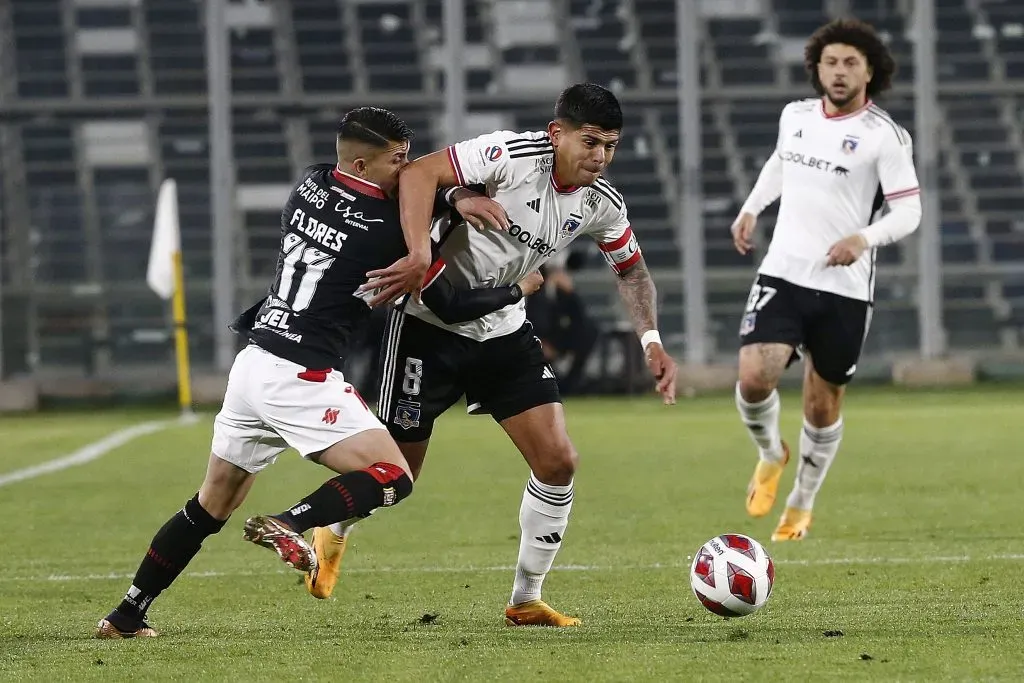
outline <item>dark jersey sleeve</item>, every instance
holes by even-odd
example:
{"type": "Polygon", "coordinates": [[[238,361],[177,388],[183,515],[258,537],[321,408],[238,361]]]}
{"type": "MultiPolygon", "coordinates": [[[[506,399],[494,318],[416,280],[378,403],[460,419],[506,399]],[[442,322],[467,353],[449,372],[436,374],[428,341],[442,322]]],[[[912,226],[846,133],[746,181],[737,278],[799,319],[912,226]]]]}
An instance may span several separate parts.
{"type": "MultiPolygon", "coordinates": [[[[435,244],[434,261],[426,276],[421,294],[423,303],[445,324],[454,324],[473,320],[505,307],[519,302],[522,298],[522,293],[518,286],[471,289],[455,287],[444,275],[444,263],[435,244]]],[[[453,223],[463,219],[445,200],[445,194],[452,188],[440,188],[435,196],[434,213],[435,219],[448,213],[453,223]]],[[[482,185],[473,185],[466,188],[481,194],[486,194],[486,188],[482,185]]]]}
{"type": "Polygon", "coordinates": [[[233,322],[229,324],[229,329],[239,335],[246,336],[254,328],[257,315],[265,301],[265,297],[239,315],[233,322]]]}
{"type": "Polygon", "coordinates": [[[505,307],[519,302],[522,298],[522,292],[518,285],[489,288],[456,288],[444,275],[445,264],[442,258],[435,256],[435,261],[428,271],[421,294],[422,302],[445,324],[454,324],[473,320],[505,307]]]}

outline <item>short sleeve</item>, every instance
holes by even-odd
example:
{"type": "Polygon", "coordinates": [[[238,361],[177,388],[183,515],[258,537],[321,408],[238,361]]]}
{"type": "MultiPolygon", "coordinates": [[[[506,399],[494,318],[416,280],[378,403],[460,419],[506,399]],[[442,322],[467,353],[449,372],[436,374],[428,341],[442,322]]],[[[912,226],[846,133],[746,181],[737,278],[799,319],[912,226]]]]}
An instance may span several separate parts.
{"type": "Polygon", "coordinates": [[[506,141],[511,134],[505,131],[499,131],[456,143],[448,148],[449,161],[459,184],[463,186],[474,184],[499,185],[508,181],[510,174],[509,170],[510,155],[506,141]]]}

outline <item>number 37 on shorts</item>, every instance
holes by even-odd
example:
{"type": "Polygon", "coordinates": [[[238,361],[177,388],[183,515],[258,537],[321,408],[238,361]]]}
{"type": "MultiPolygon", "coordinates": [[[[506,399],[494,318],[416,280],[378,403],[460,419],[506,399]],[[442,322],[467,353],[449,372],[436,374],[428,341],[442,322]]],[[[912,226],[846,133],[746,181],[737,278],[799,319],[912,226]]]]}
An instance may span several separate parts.
{"type": "Polygon", "coordinates": [[[757,315],[777,293],[776,288],[755,282],[750,291],[747,301],[739,332],[740,336],[745,336],[754,330],[756,325],[757,315]]]}

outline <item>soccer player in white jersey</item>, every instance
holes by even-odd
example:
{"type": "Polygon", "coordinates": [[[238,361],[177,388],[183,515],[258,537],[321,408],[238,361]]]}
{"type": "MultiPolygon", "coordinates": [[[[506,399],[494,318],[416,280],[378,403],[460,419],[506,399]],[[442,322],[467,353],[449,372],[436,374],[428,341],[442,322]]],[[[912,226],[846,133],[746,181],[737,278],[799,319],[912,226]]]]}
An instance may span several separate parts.
{"type": "Polygon", "coordinates": [[[803,539],[810,525],[815,497],[838,450],[843,432],[841,409],[845,385],[853,378],[871,316],[876,249],[893,243],[915,231],[922,213],[910,135],[871,99],[890,87],[896,63],[871,26],[856,20],[836,20],[815,31],[805,49],[805,65],[819,97],[788,103],[781,113],[776,149],[764,166],[751,193],[731,228],[735,246],[742,255],[749,252],[758,214],[782,195],[773,236],[742,314],[736,405],[759,451],[759,461],[749,485],[746,505],[749,515],[760,518],[772,510],[781,474],[791,455],[779,429],[780,400],[776,388],[781,374],[799,352],[805,363],[803,390],[804,421],[800,439],[795,484],[772,539],[776,541],[803,539]],[[889,205],[887,214],[877,217],[882,205],[889,205]]]}
{"type": "MultiPolygon", "coordinates": [[[[432,198],[437,188],[479,185],[508,212],[506,230],[477,230],[463,223],[452,227],[441,249],[447,277],[459,286],[496,287],[517,282],[583,234],[595,240],[616,276],[619,292],[645,351],[648,366],[666,405],[675,401],[676,364],[662,346],[657,330],[655,287],[629,223],[623,198],[602,175],[613,157],[623,124],[619,103],[611,92],[595,84],[577,84],[565,90],[557,100],[554,119],[543,132],[499,131],[459,143],[415,161],[403,171],[399,190],[405,236],[428,245],[432,198]]],[[[580,620],[559,613],[541,600],[541,587],[566,533],[578,456],[567,434],[557,382],[520,303],[467,323],[447,325],[412,297],[391,312],[383,344],[379,414],[408,459],[415,478],[421,470],[435,419],[465,394],[470,413],[489,414],[503,427],[531,467],[519,515],[522,534],[512,594],[505,611],[507,625],[576,626],[580,620]]],[[[315,577],[309,592],[324,598],[333,590],[344,529],[317,529],[314,541],[321,567],[333,570],[323,579],[315,577]]],[[[372,274],[380,303],[418,280],[404,278],[409,259],[372,274]]]]}

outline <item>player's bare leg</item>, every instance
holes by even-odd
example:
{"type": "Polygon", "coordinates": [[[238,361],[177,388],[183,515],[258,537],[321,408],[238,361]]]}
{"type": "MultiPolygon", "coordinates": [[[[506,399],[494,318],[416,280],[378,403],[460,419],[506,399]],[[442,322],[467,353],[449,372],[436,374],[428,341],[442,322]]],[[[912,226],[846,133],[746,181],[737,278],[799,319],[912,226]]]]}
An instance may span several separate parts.
{"type": "Polygon", "coordinates": [[[565,424],[563,408],[558,402],[536,407],[502,421],[501,425],[525,458],[531,470],[520,511],[521,539],[515,579],[511,598],[505,612],[507,625],[576,626],[581,623],[579,619],[562,615],[541,600],[541,587],[560,547],[567,525],[573,497],[572,481],[578,462],[578,455],[569,439],[565,424]]]}
{"type": "Polygon", "coordinates": [[[806,534],[810,525],[814,501],[839,448],[843,431],[841,410],[845,387],[833,384],[823,379],[815,370],[812,358],[808,355],[805,359],[805,373],[803,387],[804,420],[800,438],[799,459],[793,491],[788,495],[786,508],[772,537],[772,541],[801,540],[806,534]]]}
{"type": "MultiPolygon", "coordinates": [[[[354,528],[358,519],[353,519],[343,522],[339,522],[326,527],[316,527],[313,531],[312,544],[318,561],[316,569],[305,573],[305,584],[308,592],[314,597],[321,599],[329,598],[332,594],[339,578],[342,560],[347,547],[348,536],[354,528]]],[[[429,439],[420,442],[398,443],[398,447],[407,462],[414,482],[418,477],[424,461],[429,443],[429,439]]]]}
{"type": "Polygon", "coordinates": [[[760,517],[769,513],[776,499],[779,480],[789,457],[789,448],[781,438],[779,423],[781,403],[777,389],[778,382],[788,363],[794,349],[788,344],[762,343],[742,346],[739,356],[739,377],[736,387],[736,405],[741,417],[752,439],[758,448],[759,460],[749,484],[747,492],[746,509],[751,516],[760,517]]]}
{"type": "Polygon", "coordinates": [[[231,514],[244,500],[256,476],[212,454],[211,454],[205,479],[198,493],[158,531],[152,541],[127,593],[119,606],[98,623],[94,637],[104,639],[119,639],[137,637],[154,637],[158,634],[146,621],[146,613],[155,598],[174,581],[200,549],[205,538],[220,531],[231,514]]]}
{"type": "Polygon", "coordinates": [[[317,555],[301,534],[310,529],[366,517],[378,508],[395,505],[412,492],[411,474],[404,458],[386,430],[379,428],[357,433],[308,458],[340,474],[288,509],[275,515],[257,515],[246,521],[244,535],[247,540],[275,551],[286,564],[305,572],[312,572],[314,583],[317,575],[317,555]]]}

